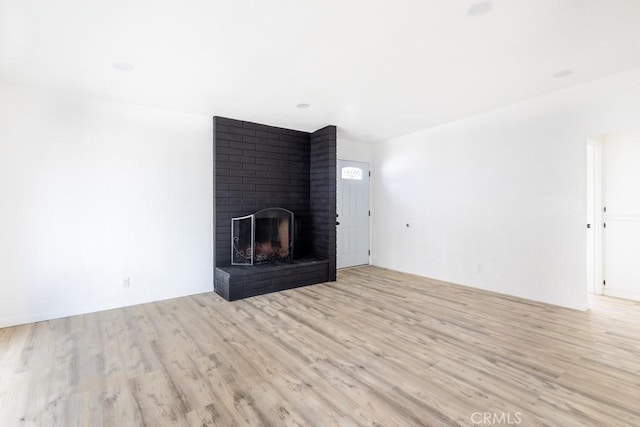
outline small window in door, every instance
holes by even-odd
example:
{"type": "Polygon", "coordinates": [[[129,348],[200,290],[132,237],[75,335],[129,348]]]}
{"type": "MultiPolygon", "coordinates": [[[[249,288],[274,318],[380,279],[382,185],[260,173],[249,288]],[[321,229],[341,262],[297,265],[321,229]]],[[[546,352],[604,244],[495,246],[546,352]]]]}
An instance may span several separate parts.
{"type": "Polygon", "coordinates": [[[362,169],[355,167],[343,167],[341,171],[341,175],[342,179],[358,180],[362,180],[363,178],[363,173],[362,169]]]}

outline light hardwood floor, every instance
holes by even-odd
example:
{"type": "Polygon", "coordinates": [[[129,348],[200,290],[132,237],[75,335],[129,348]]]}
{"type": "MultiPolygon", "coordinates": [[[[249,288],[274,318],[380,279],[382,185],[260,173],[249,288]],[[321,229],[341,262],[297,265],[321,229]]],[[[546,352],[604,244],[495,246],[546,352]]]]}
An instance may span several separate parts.
{"type": "Polygon", "coordinates": [[[549,306],[372,267],[340,270],[337,281],[228,303],[212,293],[4,329],[0,329],[0,426],[29,425],[89,426],[254,425],[344,426],[467,425],[491,421],[557,426],[640,426],[640,303],[593,296],[589,313],[549,306]]]}

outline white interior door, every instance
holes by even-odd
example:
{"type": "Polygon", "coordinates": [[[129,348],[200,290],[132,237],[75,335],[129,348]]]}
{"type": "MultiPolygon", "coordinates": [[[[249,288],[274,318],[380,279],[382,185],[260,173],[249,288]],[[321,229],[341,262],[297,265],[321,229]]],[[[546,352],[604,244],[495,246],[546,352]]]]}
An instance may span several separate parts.
{"type": "Polygon", "coordinates": [[[603,230],[604,295],[635,299],[640,299],[640,166],[640,134],[609,135],[602,144],[603,162],[603,220],[606,225],[603,230]]]}
{"type": "Polygon", "coordinates": [[[338,160],[337,165],[337,216],[336,220],[337,234],[337,267],[342,268],[360,265],[369,264],[369,164],[361,162],[338,160]]]}

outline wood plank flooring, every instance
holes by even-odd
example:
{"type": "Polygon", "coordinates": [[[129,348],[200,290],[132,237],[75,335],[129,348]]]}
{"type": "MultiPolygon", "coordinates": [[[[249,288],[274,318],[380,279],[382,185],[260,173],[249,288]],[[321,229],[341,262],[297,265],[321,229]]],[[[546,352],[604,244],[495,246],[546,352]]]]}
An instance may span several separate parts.
{"type": "Polygon", "coordinates": [[[9,328],[0,329],[0,425],[106,426],[388,426],[511,425],[538,426],[640,426],[640,303],[593,296],[590,311],[581,312],[535,303],[373,267],[339,270],[338,281],[228,303],[212,293],[9,328]]]}

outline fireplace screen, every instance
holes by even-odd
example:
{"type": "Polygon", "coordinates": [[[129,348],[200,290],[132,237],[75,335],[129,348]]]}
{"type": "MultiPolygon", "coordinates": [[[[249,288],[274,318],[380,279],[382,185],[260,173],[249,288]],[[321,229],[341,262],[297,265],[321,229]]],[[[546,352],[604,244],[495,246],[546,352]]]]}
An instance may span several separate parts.
{"type": "Polygon", "coordinates": [[[291,211],[281,208],[267,208],[248,216],[232,218],[231,237],[231,265],[249,265],[293,259],[293,239],[294,215],[291,211]]]}

